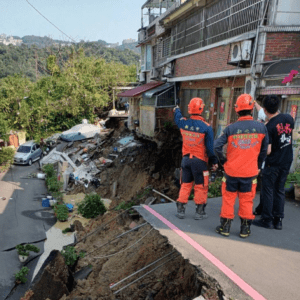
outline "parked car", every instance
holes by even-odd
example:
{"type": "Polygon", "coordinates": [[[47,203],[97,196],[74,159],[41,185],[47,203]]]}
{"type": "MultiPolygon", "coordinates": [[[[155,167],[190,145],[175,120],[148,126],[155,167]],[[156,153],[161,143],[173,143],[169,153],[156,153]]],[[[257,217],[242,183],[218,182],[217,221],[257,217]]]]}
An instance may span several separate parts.
{"type": "Polygon", "coordinates": [[[41,158],[42,158],[43,154],[42,150],[38,144],[33,141],[28,141],[20,146],[17,151],[14,157],[14,162],[15,164],[32,165],[32,161],[33,162],[41,158]]]}

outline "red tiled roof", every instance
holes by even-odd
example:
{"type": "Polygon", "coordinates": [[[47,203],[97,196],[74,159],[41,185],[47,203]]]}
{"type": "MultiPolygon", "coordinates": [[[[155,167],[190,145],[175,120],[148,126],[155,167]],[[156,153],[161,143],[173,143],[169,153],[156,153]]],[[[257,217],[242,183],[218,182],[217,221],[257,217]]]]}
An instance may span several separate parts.
{"type": "Polygon", "coordinates": [[[163,84],[164,84],[164,82],[158,81],[153,81],[151,82],[150,82],[141,86],[139,86],[130,90],[128,90],[117,95],[119,97],[134,97],[138,96],[143,93],[147,91],[155,88],[163,84]]]}

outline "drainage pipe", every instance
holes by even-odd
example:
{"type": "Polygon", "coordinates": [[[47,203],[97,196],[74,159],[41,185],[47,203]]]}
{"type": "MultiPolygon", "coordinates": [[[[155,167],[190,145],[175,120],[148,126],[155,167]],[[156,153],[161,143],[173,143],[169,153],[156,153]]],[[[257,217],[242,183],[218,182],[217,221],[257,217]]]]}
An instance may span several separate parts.
{"type": "Polygon", "coordinates": [[[264,13],[263,14],[261,22],[258,26],[257,29],[255,44],[255,46],[253,56],[251,67],[250,73],[252,78],[256,79],[255,78],[254,67],[257,51],[258,45],[258,41],[260,32],[260,28],[265,26],[263,26],[265,15],[266,15],[270,0],[266,0],[267,2],[264,13]]]}

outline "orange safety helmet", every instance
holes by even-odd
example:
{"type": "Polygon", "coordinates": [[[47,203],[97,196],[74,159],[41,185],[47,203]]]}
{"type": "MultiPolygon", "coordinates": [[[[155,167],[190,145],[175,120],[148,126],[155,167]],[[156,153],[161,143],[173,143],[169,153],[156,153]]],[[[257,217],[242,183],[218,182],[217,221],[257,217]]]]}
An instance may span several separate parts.
{"type": "Polygon", "coordinates": [[[244,110],[252,110],[254,107],[254,101],[251,95],[247,94],[243,94],[238,97],[238,98],[235,105],[235,111],[238,112],[244,110]]]}
{"type": "Polygon", "coordinates": [[[188,106],[188,113],[191,114],[201,114],[205,105],[202,99],[200,98],[192,98],[188,106]]]}

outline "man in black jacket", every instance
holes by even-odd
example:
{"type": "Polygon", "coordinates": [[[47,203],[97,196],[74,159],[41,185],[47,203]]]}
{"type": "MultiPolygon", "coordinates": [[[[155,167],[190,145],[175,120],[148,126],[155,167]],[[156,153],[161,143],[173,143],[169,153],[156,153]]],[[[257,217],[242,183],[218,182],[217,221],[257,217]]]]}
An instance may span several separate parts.
{"type": "Polygon", "coordinates": [[[292,134],[294,127],[294,119],[288,114],[283,114],[278,112],[280,101],[277,96],[273,95],[269,96],[266,96],[263,101],[264,111],[269,121],[266,126],[268,131],[269,137],[268,155],[265,162],[265,166],[262,173],[263,211],[262,209],[261,219],[253,221],[253,225],[270,229],[274,228],[280,230],[282,229],[282,220],[284,217],[284,212],[285,192],[284,187],[293,159],[292,138],[292,134]]]}

